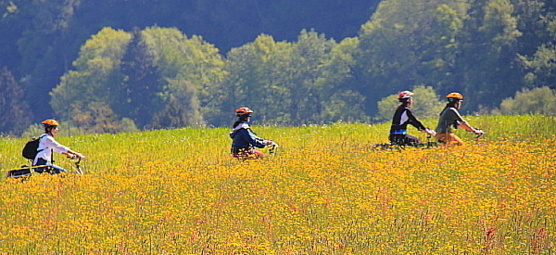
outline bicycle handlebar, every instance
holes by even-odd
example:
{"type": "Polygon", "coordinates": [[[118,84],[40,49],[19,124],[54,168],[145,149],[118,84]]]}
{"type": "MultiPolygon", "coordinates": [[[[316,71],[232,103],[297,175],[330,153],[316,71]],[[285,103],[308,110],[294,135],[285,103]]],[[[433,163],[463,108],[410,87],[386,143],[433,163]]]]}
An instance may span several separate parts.
{"type": "Polygon", "coordinates": [[[484,136],[485,134],[485,132],[480,129],[475,129],[475,135],[476,133],[475,139],[477,140],[484,136]]]}

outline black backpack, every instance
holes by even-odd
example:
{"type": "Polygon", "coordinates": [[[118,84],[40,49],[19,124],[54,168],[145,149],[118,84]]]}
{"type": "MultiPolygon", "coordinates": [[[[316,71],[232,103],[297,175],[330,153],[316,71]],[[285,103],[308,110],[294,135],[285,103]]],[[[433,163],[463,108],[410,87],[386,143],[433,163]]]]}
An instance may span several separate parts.
{"type": "Polygon", "coordinates": [[[45,136],[43,135],[38,138],[33,138],[26,143],[22,151],[22,156],[27,159],[34,160],[34,159],[38,153],[38,148],[40,141],[41,138],[45,136]]]}

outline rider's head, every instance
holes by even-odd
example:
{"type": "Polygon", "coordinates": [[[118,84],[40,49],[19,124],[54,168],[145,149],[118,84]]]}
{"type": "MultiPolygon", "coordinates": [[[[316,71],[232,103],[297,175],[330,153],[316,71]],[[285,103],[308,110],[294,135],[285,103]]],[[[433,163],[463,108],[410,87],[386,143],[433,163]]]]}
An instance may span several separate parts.
{"type": "Polygon", "coordinates": [[[403,91],[399,93],[397,97],[398,101],[403,103],[407,103],[412,101],[412,96],[415,94],[409,91],[403,91]]]}
{"type": "Polygon", "coordinates": [[[40,123],[42,123],[46,133],[48,133],[52,134],[52,130],[57,130],[59,125],[59,124],[56,120],[52,119],[47,119],[40,123]]]}
{"type": "Polygon", "coordinates": [[[251,117],[253,112],[252,110],[247,107],[242,107],[235,110],[235,115],[241,120],[247,120],[247,118],[251,117]]]}
{"type": "Polygon", "coordinates": [[[458,102],[463,101],[463,96],[461,94],[456,92],[449,93],[446,97],[449,103],[454,103],[458,102]]]}

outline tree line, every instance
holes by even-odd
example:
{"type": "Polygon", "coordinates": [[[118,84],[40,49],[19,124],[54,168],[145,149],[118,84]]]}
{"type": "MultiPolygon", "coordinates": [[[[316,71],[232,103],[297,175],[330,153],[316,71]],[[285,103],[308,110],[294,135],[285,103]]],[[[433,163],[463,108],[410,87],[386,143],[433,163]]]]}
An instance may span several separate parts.
{"type": "MultiPolygon", "coordinates": [[[[54,116],[89,133],[116,132],[189,126],[227,126],[233,119],[233,109],[246,105],[255,109],[257,121],[267,124],[292,125],[341,121],[382,121],[388,118],[388,109],[395,100],[392,95],[403,90],[415,90],[426,96],[417,101],[431,109],[437,109],[442,102],[442,96],[452,91],[459,91],[465,95],[465,111],[485,113],[524,113],[514,110],[522,106],[514,100],[538,101],[545,97],[526,96],[539,91],[550,94],[556,87],[556,5],[553,1],[529,0],[383,0],[368,21],[362,24],[357,35],[346,37],[338,41],[314,29],[302,29],[294,40],[277,40],[269,34],[260,34],[252,41],[230,49],[225,53],[199,35],[188,35],[176,27],[148,26],[127,30],[106,26],[91,36],[80,46],[75,57],[53,88],[46,91],[26,85],[25,76],[18,82],[8,68],[2,69],[0,88],[4,91],[0,105],[6,109],[3,114],[10,121],[4,122],[3,133],[18,134],[32,122],[35,106],[32,102],[39,95],[47,98],[54,116]]],[[[421,113],[428,115],[435,113],[424,108],[421,113]]],[[[552,103],[546,113],[556,112],[552,103]]]]}

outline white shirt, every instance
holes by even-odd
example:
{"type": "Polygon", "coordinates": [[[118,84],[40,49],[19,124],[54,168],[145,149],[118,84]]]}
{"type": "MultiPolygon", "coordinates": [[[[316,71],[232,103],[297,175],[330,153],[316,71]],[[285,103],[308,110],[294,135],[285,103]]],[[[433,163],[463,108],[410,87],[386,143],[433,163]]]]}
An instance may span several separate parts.
{"type": "Polygon", "coordinates": [[[40,142],[38,147],[38,151],[39,151],[33,162],[34,166],[39,158],[41,158],[47,161],[47,162],[51,162],[52,156],[52,152],[62,153],[66,152],[70,150],[71,149],[67,147],[62,145],[55,140],[54,137],[48,134],[44,134],[41,139],[40,137],[40,142]]]}

